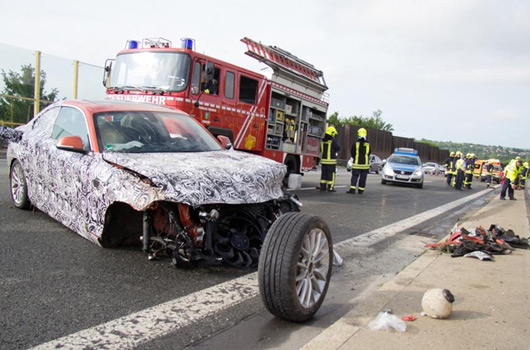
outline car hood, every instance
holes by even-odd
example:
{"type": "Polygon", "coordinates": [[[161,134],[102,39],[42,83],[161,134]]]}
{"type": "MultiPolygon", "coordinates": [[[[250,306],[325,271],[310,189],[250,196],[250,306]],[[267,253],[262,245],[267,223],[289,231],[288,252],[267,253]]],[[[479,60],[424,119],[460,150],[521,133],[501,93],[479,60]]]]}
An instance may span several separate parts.
{"type": "Polygon", "coordinates": [[[282,183],[286,170],[284,165],[266,158],[236,151],[214,151],[210,152],[186,153],[119,153],[105,152],[102,157],[109,162],[146,177],[150,179],[161,192],[161,197],[166,200],[185,203],[194,206],[205,204],[221,203],[232,204],[257,203],[279,198],[283,196],[282,183]]]}
{"type": "Polygon", "coordinates": [[[394,170],[402,171],[406,171],[413,172],[419,168],[419,166],[409,165],[402,164],[398,163],[388,163],[392,168],[394,170]]]}

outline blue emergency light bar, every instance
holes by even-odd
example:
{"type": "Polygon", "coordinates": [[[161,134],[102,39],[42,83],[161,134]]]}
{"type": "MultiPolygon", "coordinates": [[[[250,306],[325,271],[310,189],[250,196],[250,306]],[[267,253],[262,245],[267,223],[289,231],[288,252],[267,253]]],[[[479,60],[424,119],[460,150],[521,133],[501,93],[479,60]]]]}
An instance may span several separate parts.
{"type": "Polygon", "coordinates": [[[139,45],[139,41],[135,40],[127,40],[126,45],[126,49],[137,49],[139,45]]]}
{"type": "Polygon", "coordinates": [[[195,44],[195,40],[190,38],[181,38],[181,48],[183,49],[192,50],[193,52],[195,44]]]}
{"type": "Polygon", "coordinates": [[[395,148],[394,153],[397,154],[415,155],[418,155],[418,151],[411,148],[405,148],[401,147],[399,148],[395,148]]]}

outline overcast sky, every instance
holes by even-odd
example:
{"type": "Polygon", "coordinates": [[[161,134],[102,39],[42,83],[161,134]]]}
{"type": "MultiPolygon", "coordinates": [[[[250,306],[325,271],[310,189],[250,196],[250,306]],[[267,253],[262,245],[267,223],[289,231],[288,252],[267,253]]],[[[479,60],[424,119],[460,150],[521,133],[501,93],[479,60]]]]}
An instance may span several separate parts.
{"type": "MultiPolygon", "coordinates": [[[[246,46],[238,40],[246,36],[262,43],[281,47],[323,71],[330,97],[329,115],[336,111],[343,117],[355,115],[369,116],[380,108],[384,122],[394,125],[394,135],[443,141],[468,142],[530,149],[530,0],[365,0],[287,1],[270,0],[265,2],[225,0],[210,1],[144,0],[82,2],[57,0],[1,1],[0,6],[0,43],[101,66],[123,48],[127,39],[163,37],[177,44],[182,37],[195,38],[197,51],[258,71],[264,67],[244,54],[246,46]]],[[[99,90],[101,78],[96,76],[99,90]]]]}

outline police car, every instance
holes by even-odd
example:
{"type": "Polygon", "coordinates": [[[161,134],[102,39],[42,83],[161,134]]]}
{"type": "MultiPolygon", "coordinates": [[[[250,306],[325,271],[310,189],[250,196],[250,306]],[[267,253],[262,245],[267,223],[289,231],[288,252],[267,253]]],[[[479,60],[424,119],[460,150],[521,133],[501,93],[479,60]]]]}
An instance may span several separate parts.
{"type": "Polygon", "coordinates": [[[384,184],[391,182],[396,183],[411,184],[419,188],[423,188],[424,176],[422,169],[422,162],[416,150],[409,148],[396,148],[394,152],[387,160],[382,170],[382,176],[381,183],[384,184]]]}

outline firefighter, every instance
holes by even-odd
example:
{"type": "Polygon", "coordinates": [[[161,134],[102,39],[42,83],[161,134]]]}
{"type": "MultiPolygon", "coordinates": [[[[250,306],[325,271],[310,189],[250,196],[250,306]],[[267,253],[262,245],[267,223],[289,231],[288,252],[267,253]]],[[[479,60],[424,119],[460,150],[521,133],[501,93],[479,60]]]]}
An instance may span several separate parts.
{"type": "Polygon", "coordinates": [[[370,166],[369,161],[371,150],[370,144],[366,140],[367,132],[365,128],[360,128],[358,131],[358,139],[355,144],[352,145],[350,152],[353,159],[352,168],[351,185],[347,193],[355,194],[357,189],[358,194],[363,194],[366,185],[366,181],[370,166]]]}
{"type": "Polygon", "coordinates": [[[529,172],[530,170],[528,161],[523,163],[523,168],[520,175],[520,180],[519,185],[520,189],[524,189],[526,184],[526,180],[528,179],[529,172]]]}
{"type": "Polygon", "coordinates": [[[469,189],[471,189],[472,179],[473,181],[473,176],[475,161],[475,155],[472,153],[468,153],[466,157],[465,171],[464,188],[469,189]]]}
{"type": "Polygon", "coordinates": [[[514,191],[516,187],[515,182],[523,168],[522,160],[512,159],[509,163],[504,170],[505,175],[503,184],[500,195],[500,200],[505,200],[506,194],[507,189],[508,191],[508,195],[510,200],[516,200],[514,196],[514,191]]]}
{"type": "Polygon", "coordinates": [[[484,170],[486,171],[486,181],[488,189],[490,187],[492,183],[493,173],[494,168],[493,164],[489,159],[484,166],[484,170]]]}
{"type": "Polygon", "coordinates": [[[340,150],[340,146],[334,137],[338,134],[334,126],[329,126],[326,130],[325,136],[321,143],[321,160],[322,168],[320,184],[320,191],[323,191],[336,192],[334,188],[335,177],[337,160],[337,154],[340,150]]]}
{"type": "Polygon", "coordinates": [[[463,190],[462,188],[464,180],[465,174],[465,161],[461,152],[457,151],[455,155],[456,155],[455,160],[455,164],[454,168],[456,172],[455,182],[454,187],[457,190],[463,190]]]}
{"type": "Polygon", "coordinates": [[[444,165],[446,169],[446,177],[447,185],[451,187],[451,182],[455,174],[454,169],[454,165],[455,153],[453,150],[445,161],[444,165]]]}

